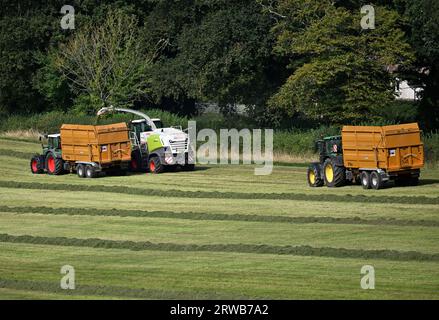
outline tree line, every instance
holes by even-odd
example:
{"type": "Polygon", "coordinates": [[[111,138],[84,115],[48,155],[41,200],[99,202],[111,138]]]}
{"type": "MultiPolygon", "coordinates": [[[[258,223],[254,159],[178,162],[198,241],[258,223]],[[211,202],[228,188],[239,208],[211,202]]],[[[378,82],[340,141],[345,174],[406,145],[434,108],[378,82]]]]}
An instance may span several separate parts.
{"type": "Polygon", "coordinates": [[[117,0],[79,0],[70,2],[75,10],[74,29],[61,29],[63,1],[55,0],[36,2],[29,0],[4,0],[0,15],[0,116],[5,117],[11,114],[26,114],[57,110],[92,114],[100,107],[111,104],[140,108],[157,108],[185,115],[193,115],[200,111],[199,102],[216,102],[224,115],[234,116],[236,105],[244,105],[248,116],[262,126],[288,127],[299,124],[330,124],[417,120],[427,129],[438,128],[439,122],[439,61],[439,2],[435,0],[378,0],[373,3],[375,11],[375,28],[366,30],[360,27],[362,16],[360,8],[369,2],[358,0],[117,0]],[[409,80],[409,84],[423,88],[418,102],[402,103],[395,101],[395,87],[399,79],[409,80]]]}

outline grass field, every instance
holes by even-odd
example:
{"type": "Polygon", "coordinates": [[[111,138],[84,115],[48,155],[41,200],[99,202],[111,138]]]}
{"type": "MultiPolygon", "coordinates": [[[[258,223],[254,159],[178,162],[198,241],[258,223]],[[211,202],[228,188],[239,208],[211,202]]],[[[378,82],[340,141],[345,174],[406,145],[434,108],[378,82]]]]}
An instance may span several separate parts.
{"type": "Polygon", "coordinates": [[[311,189],[306,184],[304,165],[276,166],[271,176],[254,176],[253,166],[201,166],[194,172],[182,172],[159,175],[141,174],[93,179],[79,179],[76,175],[52,176],[30,174],[28,157],[41,149],[36,143],[1,138],[0,144],[0,299],[122,299],[240,299],[439,299],[439,169],[423,170],[421,185],[417,187],[392,188],[376,191],[365,191],[359,186],[349,186],[337,189],[311,189]],[[76,275],[76,290],[60,290],[60,268],[64,265],[74,266],[76,275]],[[360,268],[365,265],[374,265],[376,276],[376,290],[362,290],[360,268]]]}

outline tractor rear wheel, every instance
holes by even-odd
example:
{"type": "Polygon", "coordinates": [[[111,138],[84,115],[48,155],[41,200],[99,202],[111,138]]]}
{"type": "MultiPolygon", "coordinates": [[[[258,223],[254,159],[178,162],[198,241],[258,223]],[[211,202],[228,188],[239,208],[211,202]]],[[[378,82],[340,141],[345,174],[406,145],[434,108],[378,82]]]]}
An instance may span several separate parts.
{"type": "Polygon", "coordinates": [[[31,172],[34,174],[41,174],[44,172],[44,168],[43,164],[41,160],[41,157],[36,155],[37,156],[32,157],[30,164],[31,172]]]}
{"type": "Polygon", "coordinates": [[[320,172],[320,168],[319,164],[311,164],[308,168],[307,173],[307,177],[308,183],[310,187],[321,187],[324,185],[324,181],[321,176],[320,172]]]}
{"type": "Polygon", "coordinates": [[[324,162],[323,167],[323,173],[325,184],[329,187],[338,187],[343,186],[346,182],[346,171],[344,167],[342,166],[337,166],[332,159],[328,159],[324,162]]]}
{"type": "Polygon", "coordinates": [[[160,161],[159,157],[155,156],[154,156],[150,158],[148,166],[150,172],[156,174],[162,173],[165,169],[165,168],[160,161]]]}
{"type": "Polygon", "coordinates": [[[363,188],[364,189],[369,189],[371,188],[371,184],[370,173],[366,171],[362,171],[360,175],[360,181],[363,188]]]}
{"type": "Polygon", "coordinates": [[[63,173],[63,160],[60,158],[58,158],[51,152],[47,154],[46,159],[46,169],[48,174],[51,175],[59,175],[63,173]]]}

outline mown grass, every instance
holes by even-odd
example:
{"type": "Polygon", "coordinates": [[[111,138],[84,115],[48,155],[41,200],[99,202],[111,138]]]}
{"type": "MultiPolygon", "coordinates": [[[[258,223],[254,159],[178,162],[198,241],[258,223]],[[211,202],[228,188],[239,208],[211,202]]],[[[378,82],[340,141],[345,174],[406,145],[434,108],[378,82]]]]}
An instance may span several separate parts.
{"type": "Polygon", "coordinates": [[[364,191],[358,185],[337,189],[311,189],[306,186],[304,166],[275,166],[272,176],[263,177],[253,176],[253,166],[205,166],[194,172],[183,172],[160,175],[141,174],[95,179],[79,179],[76,175],[51,176],[30,174],[27,156],[40,148],[37,143],[0,139],[0,297],[37,298],[66,298],[199,299],[271,298],[276,299],[308,298],[437,299],[439,286],[439,235],[437,231],[439,223],[439,169],[423,170],[420,187],[390,188],[378,191],[364,191]],[[66,264],[74,265],[76,271],[78,292],[68,293],[59,290],[60,268],[66,264]],[[360,269],[367,263],[376,268],[376,290],[363,291],[360,287],[360,269]]]}

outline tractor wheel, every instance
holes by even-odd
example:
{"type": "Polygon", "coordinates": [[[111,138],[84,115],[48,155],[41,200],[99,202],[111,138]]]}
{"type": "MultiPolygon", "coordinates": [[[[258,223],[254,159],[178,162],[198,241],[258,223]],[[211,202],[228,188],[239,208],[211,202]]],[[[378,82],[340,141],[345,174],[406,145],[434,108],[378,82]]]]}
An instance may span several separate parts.
{"type": "Polygon", "coordinates": [[[85,168],[85,177],[88,178],[95,178],[96,176],[96,172],[93,166],[89,165],[88,164],[85,168]]]}
{"type": "Polygon", "coordinates": [[[346,182],[346,171],[344,167],[335,165],[332,159],[328,159],[324,162],[323,167],[323,173],[325,184],[329,187],[338,187],[343,186],[346,182]]]}
{"type": "Polygon", "coordinates": [[[78,164],[76,168],[77,174],[79,178],[84,178],[86,177],[86,173],[85,166],[82,164],[78,164]]]}
{"type": "Polygon", "coordinates": [[[30,164],[31,172],[34,174],[40,174],[44,173],[44,167],[40,156],[35,156],[31,158],[30,164]]]}
{"type": "Polygon", "coordinates": [[[321,187],[324,185],[324,181],[321,176],[320,172],[320,168],[319,164],[311,164],[308,168],[307,173],[307,177],[308,183],[310,187],[321,187]]]}
{"type": "Polygon", "coordinates": [[[160,160],[157,156],[153,156],[155,157],[150,158],[148,166],[150,172],[156,174],[162,173],[165,169],[165,167],[161,164],[160,160]]]}
{"type": "Polygon", "coordinates": [[[51,151],[46,157],[46,169],[48,174],[51,175],[59,175],[63,173],[63,161],[61,158],[57,158],[51,151]]]}
{"type": "Polygon", "coordinates": [[[130,171],[135,172],[137,172],[141,170],[142,165],[141,161],[141,157],[138,151],[133,151],[131,154],[130,171]]]}
{"type": "Polygon", "coordinates": [[[371,187],[371,181],[369,172],[366,171],[362,171],[360,175],[360,181],[363,188],[364,189],[370,189],[371,187]]]}
{"type": "Polygon", "coordinates": [[[382,188],[384,183],[383,182],[381,176],[378,172],[374,171],[370,174],[370,185],[373,189],[377,190],[382,188]]]}

